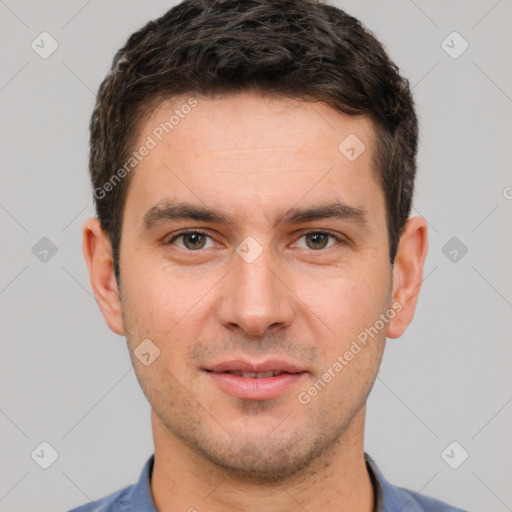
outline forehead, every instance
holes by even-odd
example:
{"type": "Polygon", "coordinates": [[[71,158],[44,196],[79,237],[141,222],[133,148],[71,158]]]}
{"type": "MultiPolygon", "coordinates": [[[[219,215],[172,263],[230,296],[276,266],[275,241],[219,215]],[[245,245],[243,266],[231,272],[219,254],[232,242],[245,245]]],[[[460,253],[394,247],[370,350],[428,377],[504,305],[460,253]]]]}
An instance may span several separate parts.
{"type": "Polygon", "coordinates": [[[140,127],[136,148],[151,147],[137,165],[128,191],[127,208],[130,201],[141,217],[151,207],[172,197],[205,204],[217,210],[245,212],[249,209],[259,210],[266,216],[287,210],[299,202],[304,205],[337,200],[358,208],[370,210],[383,199],[373,168],[374,130],[368,118],[347,116],[320,102],[307,102],[288,98],[264,96],[254,93],[241,93],[211,98],[180,96],[164,102],[147,116],[140,127]]]}
{"type": "MultiPolygon", "coordinates": [[[[314,102],[267,94],[263,95],[253,92],[219,95],[209,98],[182,95],[162,102],[143,120],[143,126],[139,126],[139,142],[143,143],[145,137],[151,136],[159,147],[175,147],[184,141],[196,150],[200,144],[202,156],[212,152],[219,158],[221,151],[232,152],[227,158],[233,159],[236,153],[241,159],[252,150],[257,151],[259,160],[279,150],[286,152],[287,148],[302,149],[304,156],[326,158],[319,153],[326,150],[334,158],[339,157],[339,143],[350,134],[357,135],[369,150],[365,156],[369,157],[372,152],[374,132],[371,121],[365,116],[348,116],[321,102],[314,102]]],[[[179,157],[188,156],[183,152],[179,157]]]]}

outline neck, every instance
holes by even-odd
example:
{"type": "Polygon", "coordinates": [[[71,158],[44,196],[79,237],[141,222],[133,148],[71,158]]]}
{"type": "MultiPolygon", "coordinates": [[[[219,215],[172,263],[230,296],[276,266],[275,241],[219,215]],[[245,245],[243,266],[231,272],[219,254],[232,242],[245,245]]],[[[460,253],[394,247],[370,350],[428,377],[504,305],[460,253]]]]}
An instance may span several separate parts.
{"type": "Polygon", "coordinates": [[[336,510],[343,512],[353,511],[374,512],[374,493],[370,477],[366,468],[363,447],[365,409],[363,406],[336,444],[326,453],[316,459],[308,466],[285,481],[270,483],[255,482],[248,479],[242,479],[236,475],[207,461],[171,434],[152,410],[152,422],[155,447],[155,456],[151,484],[151,490],[158,512],[197,511],[221,512],[226,510],[250,512],[263,510],[271,512],[294,512],[299,509],[319,511],[317,512],[336,510]]]}

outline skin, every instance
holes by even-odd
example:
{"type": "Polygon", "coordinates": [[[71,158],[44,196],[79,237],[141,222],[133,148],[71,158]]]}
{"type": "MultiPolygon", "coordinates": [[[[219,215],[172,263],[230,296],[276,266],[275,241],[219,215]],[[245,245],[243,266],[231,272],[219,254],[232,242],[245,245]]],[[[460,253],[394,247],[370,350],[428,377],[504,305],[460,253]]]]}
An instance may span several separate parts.
{"type": "MultiPolygon", "coordinates": [[[[159,512],[191,510],[295,511],[301,506],[307,510],[374,511],[374,493],[364,460],[363,447],[366,400],[378,372],[387,337],[400,337],[414,316],[427,249],[427,224],[421,216],[408,219],[393,267],[389,260],[384,196],[372,168],[374,130],[368,118],[345,116],[327,105],[245,93],[198,100],[198,105],[137,165],[125,204],[120,255],[121,295],[114,277],[111,246],[96,218],[86,220],[83,230],[84,253],[94,294],[110,329],[126,337],[137,377],[151,405],[156,460],[150,486],[159,512]],[[276,398],[265,400],[238,399],[219,388],[202,368],[212,363],[239,358],[257,362],[276,358],[300,364],[307,371],[301,380],[276,398]],[[396,302],[402,310],[306,405],[296,397],[319,379],[365,328],[372,326],[396,302]],[[233,217],[233,225],[192,220],[168,220],[155,223],[150,229],[141,228],[146,211],[162,201],[185,201],[215,209],[233,217]],[[365,212],[366,220],[328,218],[294,224],[273,224],[282,213],[293,207],[309,208],[335,199],[365,212]],[[355,161],[349,161],[337,148],[349,134],[355,134],[367,147],[355,161]],[[263,253],[250,264],[236,253],[237,246],[249,235],[259,242],[263,253]],[[134,356],[134,349],[147,338],[160,349],[160,355],[147,367],[134,356]],[[168,243],[182,229],[195,229],[209,235],[205,238],[182,237],[168,243]],[[314,238],[318,230],[331,232],[336,238],[314,238]]],[[[188,98],[184,97],[165,102],[149,115],[140,130],[138,146],[188,98]]]]}

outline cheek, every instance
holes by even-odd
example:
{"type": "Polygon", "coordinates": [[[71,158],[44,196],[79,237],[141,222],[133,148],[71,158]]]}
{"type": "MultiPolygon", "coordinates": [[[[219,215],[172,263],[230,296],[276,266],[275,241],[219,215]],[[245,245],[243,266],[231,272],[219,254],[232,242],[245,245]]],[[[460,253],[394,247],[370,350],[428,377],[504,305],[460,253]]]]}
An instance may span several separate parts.
{"type": "Polygon", "coordinates": [[[330,280],[322,297],[317,299],[315,310],[320,312],[317,316],[329,327],[328,336],[317,337],[317,343],[322,345],[325,366],[317,377],[328,383],[325,395],[317,404],[327,403],[337,411],[341,418],[345,418],[348,410],[352,407],[354,412],[364,401],[370,391],[380,364],[385,344],[385,329],[375,329],[376,322],[387,308],[387,286],[384,280],[379,280],[373,274],[353,272],[350,276],[330,280]]]}
{"type": "Polygon", "coordinates": [[[177,290],[173,288],[172,282],[157,277],[154,271],[145,272],[144,266],[139,266],[134,258],[122,268],[121,291],[124,323],[127,341],[132,352],[145,339],[151,340],[163,354],[166,349],[165,339],[173,333],[172,328],[178,321],[180,317],[180,301],[176,300],[177,290]]]}
{"type": "Polygon", "coordinates": [[[206,318],[207,298],[204,294],[216,284],[211,275],[192,278],[184,272],[180,272],[175,269],[169,269],[167,264],[155,263],[133,259],[125,265],[125,273],[128,277],[124,286],[123,313],[125,320],[126,336],[132,352],[143,339],[150,339],[161,351],[156,365],[162,371],[168,371],[175,375],[183,373],[185,357],[197,338],[206,318]]]}
{"type": "Polygon", "coordinates": [[[320,329],[327,334],[326,342],[330,340],[331,349],[338,351],[351,341],[362,331],[375,323],[379,316],[387,307],[387,286],[385,282],[368,272],[352,270],[337,276],[332,275],[326,278],[317,281],[316,293],[312,291],[311,282],[305,282],[297,295],[303,298],[308,308],[303,311],[318,324],[320,329]]]}
{"type": "Polygon", "coordinates": [[[168,328],[173,324],[173,320],[182,317],[185,311],[190,309],[189,302],[193,299],[194,291],[201,292],[197,280],[194,284],[186,276],[186,272],[180,272],[175,269],[170,270],[161,258],[147,257],[143,254],[134,254],[125,264],[123,268],[126,286],[122,283],[125,293],[127,306],[148,326],[161,326],[165,324],[168,328]]]}

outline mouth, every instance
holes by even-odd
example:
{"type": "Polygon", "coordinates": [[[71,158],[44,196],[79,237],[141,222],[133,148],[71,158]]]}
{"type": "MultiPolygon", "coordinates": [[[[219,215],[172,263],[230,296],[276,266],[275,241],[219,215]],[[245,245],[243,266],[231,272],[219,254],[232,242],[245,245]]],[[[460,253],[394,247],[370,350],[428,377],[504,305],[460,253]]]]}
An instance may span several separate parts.
{"type": "Polygon", "coordinates": [[[239,370],[235,370],[231,371],[221,372],[222,373],[226,373],[246,378],[256,378],[258,379],[279,376],[288,372],[277,371],[257,372],[248,372],[239,370]]]}
{"type": "Polygon", "coordinates": [[[258,363],[240,360],[219,363],[202,369],[210,380],[220,389],[224,392],[239,399],[266,400],[277,398],[287,392],[305,378],[309,373],[303,366],[283,361],[273,360],[258,363]]]}

